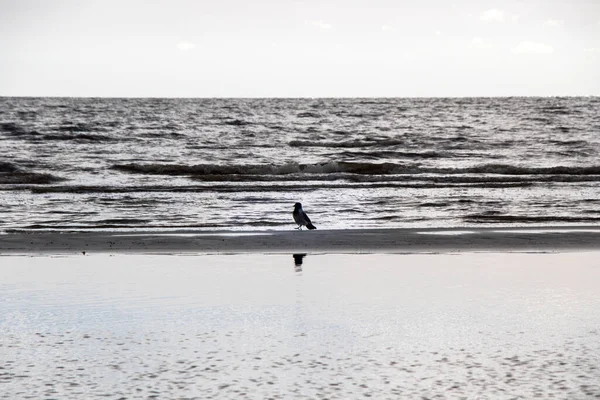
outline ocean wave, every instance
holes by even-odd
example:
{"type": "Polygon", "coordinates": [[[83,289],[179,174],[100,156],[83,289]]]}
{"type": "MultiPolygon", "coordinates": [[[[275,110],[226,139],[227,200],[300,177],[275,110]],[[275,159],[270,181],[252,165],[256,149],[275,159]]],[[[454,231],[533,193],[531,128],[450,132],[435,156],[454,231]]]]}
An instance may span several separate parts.
{"type": "Polygon", "coordinates": [[[95,185],[61,185],[39,186],[12,186],[4,187],[3,190],[26,190],[36,194],[49,193],[97,194],[116,193],[191,193],[214,192],[230,193],[253,192],[304,192],[312,190],[349,189],[365,189],[369,190],[383,188],[410,189],[468,188],[500,188],[523,187],[531,186],[531,182],[496,182],[474,183],[448,182],[398,182],[394,181],[382,182],[348,182],[336,183],[317,181],[291,183],[287,182],[280,182],[256,183],[246,181],[242,182],[215,183],[198,185],[177,186],[163,185],[117,186],[95,185]]]}
{"type": "MultiPolygon", "coordinates": [[[[345,150],[331,153],[331,156],[337,156],[341,158],[358,158],[375,160],[379,160],[387,158],[390,159],[399,159],[403,158],[412,159],[430,159],[456,157],[465,157],[465,155],[453,153],[454,152],[434,151],[405,151],[383,150],[362,151],[358,150],[345,150]]],[[[470,154],[467,156],[474,156],[470,154]]]]}
{"type": "Polygon", "coordinates": [[[413,164],[354,162],[339,162],[331,161],[326,163],[308,164],[288,163],[279,165],[261,164],[235,164],[231,165],[203,164],[190,165],[182,164],[142,164],[136,163],[112,165],[111,168],[122,172],[154,175],[195,176],[193,177],[210,176],[250,175],[269,175],[273,176],[297,174],[347,174],[370,175],[414,175],[425,174],[448,175],[473,174],[508,175],[518,176],[523,175],[583,176],[600,175],[600,165],[590,166],[567,166],[535,167],[521,166],[506,164],[484,164],[470,167],[458,168],[444,168],[424,167],[413,164]]]}
{"type": "Polygon", "coordinates": [[[0,161],[0,184],[6,185],[43,184],[50,184],[62,181],[64,179],[47,173],[40,173],[23,170],[22,168],[12,163],[0,161]]]}
{"type": "Polygon", "coordinates": [[[546,107],[541,107],[539,110],[545,113],[552,114],[563,115],[567,115],[571,114],[571,110],[568,108],[564,106],[544,106],[546,107]]]}
{"type": "MultiPolygon", "coordinates": [[[[163,224],[152,221],[145,222],[142,220],[137,225],[134,221],[122,223],[118,221],[112,222],[95,221],[91,220],[86,223],[79,222],[73,223],[69,223],[65,221],[48,221],[26,225],[19,228],[6,229],[6,233],[17,233],[26,230],[40,231],[44,230],[61,231],[69,231],[78,230],[89,231],[111,229],[126,229],[137,228],[141,226],[146,229],[156,230],[167,229],[171,230],[190,229],[226,229],[231,228],[232,223],[227,221],[220,223],[195,223],[163,224]]],[[[278,227],[289,226],[290,222],[272,221],[245,221],[235,220],[235,227],[278,227]]]]}
{"type": "Polygon", "coordinates": [[[77,131],[73,131],[68,134],[46,134],[41,137],[42,140],[53,141],[64,141],[87,142],[98,142],[98,143],[114,141],[115,139],[111,137],[104,135],[88,133],[81,133],[71,134],[77,131]]]}
{"type": "Polygon", "coordinates": [[[302,112],[295,115],[299,118],[321,118],[321,116],[319,113],[313,112],[302,112]]]}
{"type": "Polygon", "coordinates": [[[97,220],[93,221],[94,224],[105,225],[111,225],[116,226],[125,225],[146,224],[152,221],[148,219],[132,218],[111,218],[109,219],[97,220]]]}
{"type": "Polygon", "coordinates": [[[427,208],[444,208],[448,207],[448,203],[446,202],[424,202],[426,203],[422,203],[418,204],[418,207],[427,208]]]}
{"type": "Polygon", "coordinates": [[[5,135],[14,137],[29,136],[38,136],[41,134],[36,131],[30,131],[19,125],[15,123],[9,122],[0,123],[0,132],[4,133],[5,135]]]}
{"type": "Polygon", "coordinates": [[[378,146],[394,146],[407,144],[405,140],[392,139],[374,140],[360,140],[347,141],[326,141],[304,140],[293,140],[287,143],[291,147],[311,147],[334,148],[360,148],[378,146]]]}
{"type": "Polygon", "coordinates": [[[94,129],[91,128],[91,127],[86,124],[82,123],[77,123],[73,124],[67,124],[61,125],[55,128],[56,131],[63,132],[88,132],[94,129]]]}
{"type": "Polygon", "coordinates": [[[548,142],[555,145],[564,146],[589,146],[590,144],[588,141],[584,140],[551,140],[548,142]]]}
{"type": "Polygon", "coordinates": [[[21,134],[27,132],[24,128],[17,124],[10,122],[2,122],[4,123],[0,123],[0,131],[5,132],[12,134],[21,134]]]}
{"type": "Polygon", "coordinates": [[[229,120],[221,122],[221,124],[225,125],[234,126],[243,126],[252,124],[251,122],[243,120],[237,119],[232,119],[234,120],[229,120]]]}
{"type": "Polygon", "coordinates": [[[559,222],[568,223],[595,223],[600,222],[600,217],[590,217],[568,216],[534,216],[512,215],[475,214],[463,216],[463,221],[470,223],[555,223],[559,222]]]}
{"type": "Polygon", "coordinates": [[[25,173],[18,173],[11,175],[6,175],[0,174],[0,184],[7,185],[15,184],[19,185],[34,184],[43,185],[55,183],[63,180],[63,179],[50,174],[44,173],[25,173]]]}
{"type": "Polygon", "coordinates": [[[179,175],[199,177],[204,176],[258,175],[272,176],[298,174],[333,174],[337,173],[375,175],[398,174],[404,173],[417,172],[419,168],[390,163],[331,162],[316,164],[300,164],[293,162],[280,165],[261,164],[251,165],[225,165],[203,164],[192,165],[170,164],[138,164],[134,163],[114,165],[110,168],[124,172],[155,175],[179,175]]]}
{"type": "Polygon", "coordinates": [[[10,173],[18,171],[19,168],[15,165],[11,163],[2,161],[0,161],[0,174],[5,173],[10,173]]]}
{"type": "MultiPolygon", "coordinates": [[[[575,167],[577,166],[563,166],[541,167],[534,167],[518,166],[506,164],[486,164],[478,166],[463,169],[465,173],[485,173],[494,174],[517,175],[600,175],[600,165],[575,167]]],[[[462,169],[457,169],[455,170],[459,171],[462,169]]]]}

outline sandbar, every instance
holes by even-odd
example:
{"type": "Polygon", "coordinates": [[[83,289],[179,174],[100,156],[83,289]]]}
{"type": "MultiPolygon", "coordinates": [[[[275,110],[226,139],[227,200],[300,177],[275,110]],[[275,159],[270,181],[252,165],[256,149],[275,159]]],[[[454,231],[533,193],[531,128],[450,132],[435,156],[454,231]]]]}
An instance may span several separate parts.
{"type": "Polygon", "coordinates": [[[565,251],[600,250],[600,227],[596,226],[504,228],[477,228],[371,229],[323,230],[307,231],[198,231],[190,230],[147,232],[133,231],[10,231],[0,234],[0,254],[24,254],[39,253],[70,254],[86,252],[139,253],[154,254],[163,253],[228,253],[267,252],[271,253],[310,252],[351,253],[400,253],[494,251],[565,251]]]}

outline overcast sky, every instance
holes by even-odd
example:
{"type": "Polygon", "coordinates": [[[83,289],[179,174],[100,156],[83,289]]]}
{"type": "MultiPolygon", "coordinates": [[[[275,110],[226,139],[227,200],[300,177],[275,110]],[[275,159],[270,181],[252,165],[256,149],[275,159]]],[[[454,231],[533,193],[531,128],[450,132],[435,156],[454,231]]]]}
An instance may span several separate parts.
{"type": "Polygon", "coordinates": [[[520,95],[600,95],[600,0],[448,0],[273,0],[267,1],[209,0],[0,0],[0,96],[216,97],[495,96],[520,95]]]}

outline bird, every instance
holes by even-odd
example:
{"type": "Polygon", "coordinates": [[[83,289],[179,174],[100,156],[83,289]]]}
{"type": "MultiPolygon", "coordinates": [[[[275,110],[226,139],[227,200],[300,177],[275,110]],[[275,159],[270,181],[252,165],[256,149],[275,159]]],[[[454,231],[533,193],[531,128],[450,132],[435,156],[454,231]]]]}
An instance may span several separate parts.
{"type": "Polygon", "coordinates": [[[297,202],[294,206],[293,216],[294,220],[298,225],[297,229],[302,229],[302,226],[306,226],[310,230],[317,229],[312,223],[310,219],[304,211],[302,207],[301,203],[297,202]]]}

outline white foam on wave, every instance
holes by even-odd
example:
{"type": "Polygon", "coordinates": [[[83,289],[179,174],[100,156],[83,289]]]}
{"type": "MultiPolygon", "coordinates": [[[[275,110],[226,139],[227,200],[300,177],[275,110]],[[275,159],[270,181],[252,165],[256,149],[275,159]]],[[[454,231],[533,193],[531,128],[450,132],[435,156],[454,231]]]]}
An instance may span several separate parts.
{"type": "Polygon", "coordinates": [[[460,235],[475,234],[478,232],[470,231],[460,231],[449,230],[445,231],[430,231],[416,232],[417,234],[434,235],[460,235]]]}
{"type": "Polygon", "coordinates": [[[517,233],[540,234],[565,233],[600,233],[600,228],[598,229],[526,229],[504,230],[494,230],[490,232],[497,233],[517,233]]]}
{"type": "Polygon", "coordinates": [[[265,236],[272,235],[272,233],[260,232],[233,232],[211,233],[160,233],[148,232],[146,233],[137,233],[117,234],[112,236],[147,236],[149,233],[153,236],[171,236],[186,237],[209,236],[235,237],[242,236],[265,236]]]}

